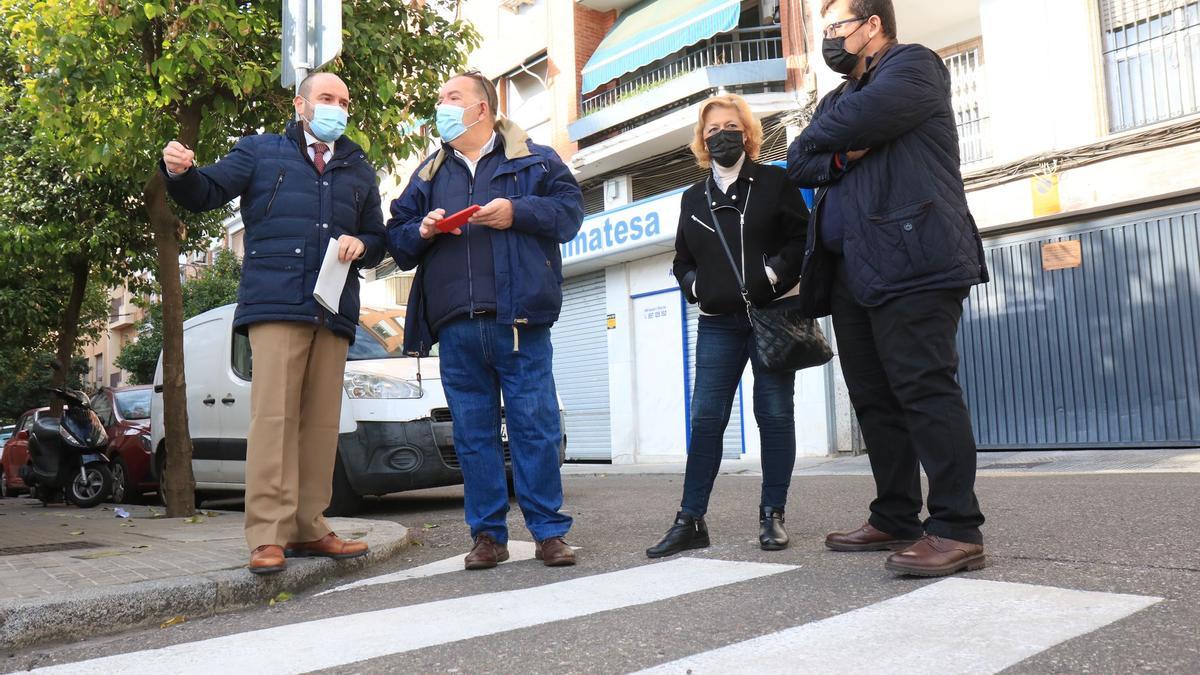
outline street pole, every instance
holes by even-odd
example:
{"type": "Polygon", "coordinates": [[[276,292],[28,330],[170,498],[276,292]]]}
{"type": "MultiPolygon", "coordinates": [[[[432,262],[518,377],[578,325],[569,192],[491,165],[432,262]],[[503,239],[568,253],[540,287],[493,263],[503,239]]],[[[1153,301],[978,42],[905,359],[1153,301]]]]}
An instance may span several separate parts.
{"type": "Polygon", "coordinates": [[[295,68],[295,93],[299,95],[300,87],[310,68],[308,60],[308,0],[290,0],[293,10],[293,15],[295,28],[293,38],[293,57],[295,68]]]}

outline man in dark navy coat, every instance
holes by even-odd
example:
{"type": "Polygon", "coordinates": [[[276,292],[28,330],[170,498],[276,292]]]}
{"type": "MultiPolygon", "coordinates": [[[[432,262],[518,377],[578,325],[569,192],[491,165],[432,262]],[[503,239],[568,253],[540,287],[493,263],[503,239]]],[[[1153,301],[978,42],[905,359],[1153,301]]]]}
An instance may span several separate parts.
{"type": "Polygon", "coordinates": [[[821,100],[810,123],[788,149],[788,173],[798,186],[817,188],[801,283],[802,301],[812,317],[832,314],[842,369],[865,438],[877,489],[867,522],[856,530],[828,534],[825,545],[836,551],[897,550],[884,565],[899,574],[938,576],[984,567],[982,516],[974,491],[976,448],[968,412],[957,379],[958,358],[955,341],[963,303],[972,285],[988,281],[981,241],[965,199],[948,71],[936,53],[918,44],[897,44],[895,15],[891,0],[824,0],[825,36],[822,52],[829,67],[845,76],[845,82],[821,100]],[[928,517],[922,524],[921,466],[929,477],[928,517]]]}
{"type": "Polygon", "coordinates": [[[550,326],[557,320],[562,304],[562,264],[559,245],[574,239],[583,221],[582,194],[573,176],[552,148],[535,143],[512,120],[496,118],[498,99],[493,83],[475,70],[449,79],[440,90],[436,124],[444,145],[421,163],[401,196],[392,203],[387,229],[389,251],[402,269],[418,268],[409,298],[404,339],[406,353],[427,354],[435,342],[440,344],[440,374],[453,419],[454,447],[463,472],[466,517],[474,543],[463,563],[467,569],[490,569],[508,558],[507,493],[502,432],[507,429],[515,492],[527,526],[535,541],[535,557],[548,566],[573,565],[576,555],[564,540],[573,520],[562,511],[563,495],[559,464],[562,433],[553,374],[550,326]],[[444,233],[438,222],[471,206],[481,207],[464,225],[444,233]]]}
{"type": "Polygon", "coordinates": [[[290,556],[355,557],[368,553],[364,542],[342,540],[333,533],[322,516],[331,498],[346,355],[359,321],[358,270],[379,264],[385,249],[380,195],[375,172],[360,147],[344,135],[350,103],[348,87],[336,74],[318,73],[305,78],[293,103],[300,121],[289,123],[284,134],[261,134],[242,138],[231,152],[214,165],[195,169],[193,152],[174,140],[164,148],[161,168],[168,176],[168,191],[180,205],[197,212],[218,208],[240,196],[240,213],[245,225],[245,255],[234,322],[235,330],[248,334],[253,354],[250,431],[247,443],[245,531],[251,554],[249,571],[261,574],[281,571],[290,556]],[[325,255],[332,242],[341,261],[351,264],[337,311],[328,311],[312,295],[325,255]]]}

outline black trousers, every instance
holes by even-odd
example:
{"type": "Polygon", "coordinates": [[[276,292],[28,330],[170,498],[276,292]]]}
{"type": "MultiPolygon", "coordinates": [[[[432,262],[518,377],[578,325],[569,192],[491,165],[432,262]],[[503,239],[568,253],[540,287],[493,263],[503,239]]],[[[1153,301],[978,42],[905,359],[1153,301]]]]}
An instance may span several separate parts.
{"type": "Polygon", "coordinates": [[[844,265],[839,259],[832,295],[832,315],[840,361],[852,403],[859,419],[878,493],[871,505],[869,521],[875,528],[903,539],[917,539],[923,532],[968,543],[982,543],[980,527],[984,521],[975,493],[976,447],[969,416],[957,379],[958,357],[955,341],[967,289],[924,291],[896,298],[878,307],[860,307],[849,291],[844,265]],[[922,504],[919,467],[923,467],[929,480],[928,517],[923,524],[919,517],[922,504]]]}

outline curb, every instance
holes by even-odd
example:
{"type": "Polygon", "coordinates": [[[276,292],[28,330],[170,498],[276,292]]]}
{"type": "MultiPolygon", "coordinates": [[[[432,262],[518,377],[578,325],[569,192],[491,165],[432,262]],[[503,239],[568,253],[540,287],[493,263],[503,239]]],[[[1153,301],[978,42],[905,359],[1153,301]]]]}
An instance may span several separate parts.
{"type": "Polygon", "coordinates": [[[263,604],[283,591],[297,592],[388,560],[406,549],[412,541],[408,528],[390,522],[395,528],[366,537],[371,553],[361,558],[338,561],[320,558],[289,559],[287,569],[275,575],[255,576],[242,567],[215,571],[183,578],[167,578],[72,593],[68,596],[4,603],[0,603],[0,648],[9,649],[116,633],[131,629],[155,626],[172,617],[183,616],[190,620],[263,604]]]}

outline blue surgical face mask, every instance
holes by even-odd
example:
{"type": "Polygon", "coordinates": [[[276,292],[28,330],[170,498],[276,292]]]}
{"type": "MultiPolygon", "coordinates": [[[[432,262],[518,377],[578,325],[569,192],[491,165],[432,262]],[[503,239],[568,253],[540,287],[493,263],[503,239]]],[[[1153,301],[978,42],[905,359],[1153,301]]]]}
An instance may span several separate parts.
{"type": "Polygon", "coordinates": [[[442,139],[447,142],[452,141],[464,134],[471,127],[478,123],[482,118],[469,125],[464,125],[462,119],[466,110],[479,105],[482,101],[470,106],[462,107],[451,104],[441,104],[437,106],[435,121],[438,132],[442,139]]]}
{"type": "Polygon", "coordinates": [[[307,120],[310,132],[317,138],[327,143],[335,141],[342,136],[347,126],[348,113],[339,106],[328,104],[313,104],[305,98],[313,110],[312,117],[307,120]]]}

